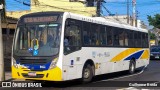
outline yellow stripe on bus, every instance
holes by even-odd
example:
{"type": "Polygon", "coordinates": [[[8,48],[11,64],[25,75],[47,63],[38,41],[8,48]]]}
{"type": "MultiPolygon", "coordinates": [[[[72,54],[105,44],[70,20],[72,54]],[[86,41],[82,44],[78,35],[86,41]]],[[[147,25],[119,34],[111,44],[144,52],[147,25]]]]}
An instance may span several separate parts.
{"type": "Polygon", "coordinates": [[[128,49],[124,51],[123,51],[114,57],[112,58],[110,62],[115,62],[120,61],[126,57],[127,57],[133,53],[135,53],[137,51],[141,50],[143,48],[130,48],[132,49],[128,49]]]}
{"type": "Polygon", "coordinates": [[[149,59],[149,50],[144,50],[143,55],[142,53],[141,59],[149,59]]]}

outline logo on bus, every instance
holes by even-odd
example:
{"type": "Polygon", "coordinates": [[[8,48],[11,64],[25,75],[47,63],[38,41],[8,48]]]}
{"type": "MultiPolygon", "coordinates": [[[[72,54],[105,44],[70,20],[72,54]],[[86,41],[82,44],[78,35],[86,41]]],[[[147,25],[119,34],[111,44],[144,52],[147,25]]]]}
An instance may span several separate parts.
{"type": "Polygon", "coordinates": [[[44,65],[40,65],[40,68],[44,68],[43,69],[47,67],[44,65]]]}

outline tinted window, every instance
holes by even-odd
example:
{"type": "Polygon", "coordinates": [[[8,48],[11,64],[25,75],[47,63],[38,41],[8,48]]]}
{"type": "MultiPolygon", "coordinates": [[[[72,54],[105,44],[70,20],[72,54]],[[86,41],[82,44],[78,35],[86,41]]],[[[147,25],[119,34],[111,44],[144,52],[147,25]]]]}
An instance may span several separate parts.
{"type": "Polygon", "coordinates": [[[142,47],[144,47],[146,46],[145,43],[146,45],[145,40],[145,33],[142,33],[142,47]]]}
{"type": "Polygon", "coordinates": [[[134,47],[134,39],[133,34],[134,36],[133,31],[128,31],[129,43],[128,42],[129,46],[130,47],[134,47]]]}
{"type": "Polygon", "coordinates": [[[125,46],[128,46],[129,44],[129,34],[127,30],[124,31],[125,42],[125,46]]]}
{"type": "Polygon", "coordinates": [[[100,44],[100,45],[104,46],[107,45],[107,37],[106,33],[107,35],[106,27],[105,26],[101,26],[99,37],[101,38],[99,38],[100,44]]]}
{"type": "Polygon", "coordinates": [[[125,33],[123,29],[120,29],[119,34],[119,44],[120,46],[124,46],[125,38],[125,33]]]}
{"type": "Polygon", "coordinates": [[[90,33],[90,23],[86,22],[83,22],[83,41],[84,45],[90,45],[91,44],[90,33]]]}
{"type": "Polygon", "coordinates": [[[145,47],[149,48],[147,47],[149,47],[148,35],[149,34],[145,33],[145,47]]]}
{"type": "Polygon", "coordinates": [[[113,32],[114,40],[114,46],[119,46],[119,29],[117,28],[113,28],[113,32]]]}
{"type": "Polygon", "coordinates": [[[97,24],[91,24],[91,36],[90,34],[91,40],[91,45],[94,46],[99,46],[100,42],[99,40],[100,26],[97,24]]]}
{"type": "Polygon", "coordinates": [[[141,47],[142,47],[142,43],[141,39],[142,35],[141,37],[141,32],[138,32],[138,39],[137,37],[138,45],[136,46],[141,47]]]}
{"type": "Polygon", "coordinates": [[[123,29],[119,28],[114,28],[114,46],[124,46],[125,40],[125,33],[123,29]]]}
{"type": "Polygon", "coordinates": [[[138,32],[134,31],[134,43],[135,47],[138,47],[138,32]]]}
{"type": "Polygon", "coordinates": [[[112,32],[113,28],[109,27],[106,27],[107,35],[107,44],[108,46],[112,46],[113,44],[113,38],[112,40],[113,33],[112,32]]]}

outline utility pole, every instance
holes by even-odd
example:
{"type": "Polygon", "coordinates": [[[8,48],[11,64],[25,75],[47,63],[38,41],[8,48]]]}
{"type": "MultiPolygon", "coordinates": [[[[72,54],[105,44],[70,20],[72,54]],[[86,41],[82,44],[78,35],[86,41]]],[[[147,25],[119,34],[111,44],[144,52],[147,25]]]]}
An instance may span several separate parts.
{"type": "Polygon", "coordinates": [[[97,10],[96,11],[97,17],[100,17],[101,7],[101,0],[97,0],[97,10]]]}
{"type": "Polygon", "coordinates": [[[136,26],[136,0],[132,0],[133,13],[133,26],[136,26]]]}
{"type": "Polygon", "coordinates": [[[135,24],[136,22],[135,26],[138,27],[138,20],[137,22],[138,18],[138,11],[136,11],[136,20],[135,24]]]}
{"type": "Polygon", "coordinates": [[[1,13],[3,8],[3,4],[1,4],[0,7],[0,81],[4,81],[5,80],[4,69],[4,64],[3,51],[3,46],[2,33],[2,26],[1,28],[2,18],[1,13]]]}
{"type": "Polygon", "coordinates": [[[129,25],[129,0],[127,0],[127,22],[129,25]]]}

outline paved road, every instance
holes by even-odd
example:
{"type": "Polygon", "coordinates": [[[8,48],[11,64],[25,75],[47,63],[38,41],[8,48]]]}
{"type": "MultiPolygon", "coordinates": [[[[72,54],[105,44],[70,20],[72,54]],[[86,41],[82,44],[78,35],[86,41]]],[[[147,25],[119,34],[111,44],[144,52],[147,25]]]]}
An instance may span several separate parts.
{"type": "MultiPolygon", "coordinates": [[[[84,84],[79,83],[78,80],[64,82],[60,83],[54,82],[46,82],[41,85],[44,87],[40,88],[33,88],[39,90],[45,89],[54,90],[52,89],[60,90],[64,89],[71,90],[71,89],[73,90],[77,89],[81,90],[87,90],[89,89],[94,90],[98,89],[102,90],[109,89],[122,89],[127,88],[129,87],[124,87],[122,86],[126,86],[131,82],[132,84],[136,83],[140,83],[144,84],[149,83],[155,83],[153,82],[159,83],[160,81],[160,61],[156,60],[152,61],[151,59],[149,66],[142,72],[138,71],[133,75],[129,75],[127,71],[118,73],[103,75],[97,76],[94,78],[92,83],[84,84]],[[109,86],[115,86],[113,87],[107,87],[109,86]],[[133,82],[134,81],[136,82],[133,82]],[[145,82],[142,82],[143,81],[145,82]]],[[[133,89],[135,89],[138,88],[159,88],[160,90],[160,87],[156,87],[154,86],[152,87],[136,87],[133,89]]],[[[25,90],[25,88],[20,88],[23,90],[25,90]]],[[[2,88],[5,89],[10,89],[8,88],[2,88]]],[[[130,88],[131,90],[134,87],[130,88]]]]}

